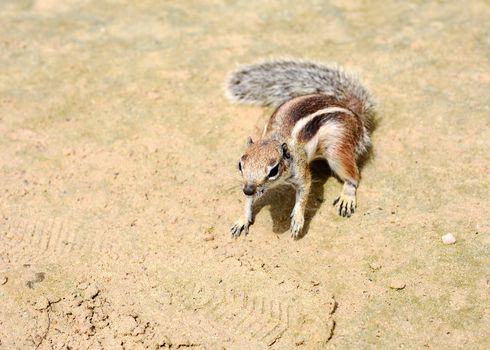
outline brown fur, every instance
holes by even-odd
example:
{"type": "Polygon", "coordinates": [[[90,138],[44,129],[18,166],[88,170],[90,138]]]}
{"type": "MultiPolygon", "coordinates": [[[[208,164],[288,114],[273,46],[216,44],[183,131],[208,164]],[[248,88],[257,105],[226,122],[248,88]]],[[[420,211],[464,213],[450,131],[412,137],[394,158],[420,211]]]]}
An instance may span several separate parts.
{"type": "Polygon", "coordinates": [[[269,120],[266,131],[269,134],[277,131],[283,138],[287,138],[289,136],[297,121],[321,109],[329,107],[340,107],[345,108],[334,96],[318,95],[307,95],[291,99],[278,107],[269,120]]]}
{"type": "Polygon", "coordinates": [[[352,216],[356,207],[356,193],[359,180],[358,158],[365,154],[370,146],[371,119],[374,113],[374,103],[365,88],[354,79],[340,70],[315,64],[287,61],[275,61],[246,67],[234,74],[230,82],[230,95],[237,100],[252,103],[259,103],[278,107],[271,116],[263,132],[262,139],[255,143],[250,142],[241,163],[246,199],[245,213],[234,225],[231,230],[232,236],[238,236],[243,232],[247,233],[250,225],[253,221],[253,205],[254,199],[282,181],[293,185],[296,190],[296,200],[291,215],[291,236],[298,238],[304,226],[304,217],[312,180],[309,164],[314,158],[326,158],[333,172],[344,182],[342,191],[334,202],[341,216],[352,216]],[[278,163],[278,172],[272,170],[278,163]]]}
{"type": "Polygon", "coordinates": [[[328,121],[333,120],[340,122],[340,120],[346,113],[336,112],[331,113],[326,113],[317,115],[313,119],[309,121],[301,131],[298,136],[299,141],[303,143],[307,142],[315,136],[320,128],[328,121]]]}
{"type": "Polygon", "coordinates": [[[340,141],[339,147],[335,150],[334,155],[337,159],[340,169],[336,169],[336,171],[340,177],[341,177],[345,180],[348,180],[357,185],[359,178],[359,173],[355,157],[355,151],[353,146],[344,140],[340,141]]]}
{"type": "MultiPolygon", "coordinates": [[[[270,118],[265,134],[262,139],[255,143],[250,144],[242,160],[245,165],[243,171],[249,174],[245,177],[259,187],[267,182],[267,168],[274,165],[283,159],[278,147],[281,142],[289,140],[293,129],[297,122],[322,109],[333,107],[345,108],[334,96],[318,95],[307,95],[294,98],[286,102],[276,109],[270,118]]],[[[308,185],[309,171],[309,165],[307,160],[303,159],[301,148],[319,132],[320,128],[330,121],[334,121],[341,126],[342,132],[328,156],[319,149],[319,154],[330,160],[333,169],[342,180],[350,182],[356,186],[359,180],[359,172],[356,162],[356,147],[362,135],[363,129],[362,120],[353,111],[347,110],[351,113],[339,111],[320,114],[308,121],[298,135],[298,150],[292,149],[293,157],[298,164],[297,171],[301,174],[297,175],[304,179],[304,183],[308,185]]],[[[280,174],[284,167],[280,166],[280,174]]]]}
{"type": "Polygon", "coordinates": [[[338,141],[338,145],[334,153],[337,155],[339,163],[340,163],[344,171],[338,171],[344,173],[338,175],[344,177],[355,184],[359,181],[359,172],[356,161],[356,154],[355,149],[360,137],[362,133],[362,126],[361,122],[357,116],[343,114],[342,125],[344,130],[338,141]]]}

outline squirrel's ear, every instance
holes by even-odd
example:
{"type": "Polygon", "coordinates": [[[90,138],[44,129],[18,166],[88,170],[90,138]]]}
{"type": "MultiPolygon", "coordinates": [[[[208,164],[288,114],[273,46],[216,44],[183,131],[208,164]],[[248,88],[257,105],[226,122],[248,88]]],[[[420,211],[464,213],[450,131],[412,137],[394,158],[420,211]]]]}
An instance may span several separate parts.
{"type": "Polygon", "coordinates": [[[247,145],[249,146],[254,143],[251,137],[249,136],[247,139],[247,145]]]}
{"type": "Polygon", "coordinates": [[[290,157],[289,149],[288,148],[287,143],[283,143],[281,146],[283,153],[283,157],[287,159],[291,158],[290,157]]]}

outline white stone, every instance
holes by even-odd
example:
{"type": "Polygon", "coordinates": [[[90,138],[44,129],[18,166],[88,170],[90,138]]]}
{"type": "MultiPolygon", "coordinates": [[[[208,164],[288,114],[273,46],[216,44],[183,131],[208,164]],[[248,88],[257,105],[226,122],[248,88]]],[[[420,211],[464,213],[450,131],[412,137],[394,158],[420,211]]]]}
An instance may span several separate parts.
{"type": "Polygon", "coordinates": [[[456,238],[452,233],[448,233],[448,234],[442,236],[442,242],[447,245],[452,244],[454,244],[456,242],[456,238]]]}

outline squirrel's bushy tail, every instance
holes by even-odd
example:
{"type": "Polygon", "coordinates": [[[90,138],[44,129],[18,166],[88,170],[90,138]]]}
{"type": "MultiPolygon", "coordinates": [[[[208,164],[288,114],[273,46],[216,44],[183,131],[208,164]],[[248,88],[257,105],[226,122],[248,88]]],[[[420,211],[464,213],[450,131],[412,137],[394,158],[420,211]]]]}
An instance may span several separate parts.
{"type": "Polygon", "coordinates": [[[281,60],[273,60],[255,64],[242,66],[231,74],[227,82],[227,96],[233,101],[251,104],[267,105],[277,107],[286,101],[294,97],[310,94],[322,94],[335,96],[345,107],[350,109],[362,118],[366,125],[370,125],[374,112],[374,102],[370,95],[360,82],[339,68],[326,66],[322,64],[309,61],[281,60]]]}

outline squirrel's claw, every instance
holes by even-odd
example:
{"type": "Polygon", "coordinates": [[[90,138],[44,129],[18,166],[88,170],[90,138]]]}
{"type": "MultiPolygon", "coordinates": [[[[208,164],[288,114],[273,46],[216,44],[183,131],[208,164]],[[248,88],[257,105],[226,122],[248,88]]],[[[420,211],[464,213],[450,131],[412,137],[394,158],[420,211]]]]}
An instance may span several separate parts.
{"type": "Polygon", "coordinates": [[[249,223],[243,223],[240,219],[238,222],[233,225],[230,231],[231,235],[236,238],[240,236],[243,231],[244,235],[247,235],[249,230],[249,223]]]}
{"type": "Polygon", "coordinates": [[[345,217],[349,217],[355,212],[356,204],[356,197],[351,195],[342,194],[334,200],[333,205],[338,207],[338,211],[339,215],[345,217]]]}
{"type": "Polygon", "coordinates": [[[304,216],[303,216],[299,214],[293,214],[290,227],[291,237],[294,239],[298,239],[300,235],[304,225],[304,216]]]}

